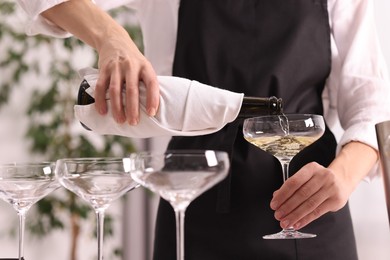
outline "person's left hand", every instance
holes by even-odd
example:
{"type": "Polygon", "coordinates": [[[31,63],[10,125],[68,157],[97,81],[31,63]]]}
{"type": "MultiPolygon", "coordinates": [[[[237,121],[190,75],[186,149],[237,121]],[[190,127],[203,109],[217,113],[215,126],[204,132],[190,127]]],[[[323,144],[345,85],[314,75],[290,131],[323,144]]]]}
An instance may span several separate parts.
{"type": "Polygon", "coordinates": [[[304,166],[293,176],[287,179],[280,189],[274,192],[270,206],[275,212],[275,218],[280,221],[281,228],[290,228],[299,229],[328,212],[334,212],[344,207],[353,189],[344,178],[336,174],[333,170],[324,167],[316,163],[312,162],[304,166]]]}

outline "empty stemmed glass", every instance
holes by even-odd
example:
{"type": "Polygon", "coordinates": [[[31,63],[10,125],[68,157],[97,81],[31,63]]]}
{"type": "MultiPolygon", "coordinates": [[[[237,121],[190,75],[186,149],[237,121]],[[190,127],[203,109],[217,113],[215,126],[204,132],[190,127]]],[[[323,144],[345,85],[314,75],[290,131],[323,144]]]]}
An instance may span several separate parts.
{"type": "Polygon", "coordinates": [[[130,167],[131,163],[129,158],[70,158],[68,159],[61,159],[57,160],[56,169],[56,174],[61,184],[66,188],[88,202],[95,211],[97,220],[98,259],[103,260],[103,242],[104,218],[105,210],[109,207],[112,202],[131,190],[139,186],[132,178],[130,174],[130,167]]]}
{"type": "Polygon", "coordinates": [[[147,153],[133,154],[131,157],[134,163],[134,171],[132,171],[132,175],[135,180],[145,187],[158,194],[172,205],[174,209],[176,218],[177,260],[184,260],[184,217],[186,209],[193,200],[207,190],[225,178],[227,175],[230,163],[227,153],[223,152],[207,150],[208,151],[168,151],[162,154],[153,154],[147,153]]]}
{"type": "MultiPolygon", "coordinates": [[[[252,144],[276,157],[282,165],[283,175],[283,181],[286,181],[289,176],[289,166],[290,162],[294,156],[321,137],[325,130],[325,124],[322,116],[318,115],[304,114],[291,114],[289,115],[281,115],[263,116],[246,119],[243,126],[243,134],[245,139],[252,144]]],[[[290,227],[278,233],[264,236],[262,237],[266,239],[286,239],[309,238],[315,237],[315,234],[308,234],[299,232],[290,227]]]]}
{"type": "Polygon", "coordinates": [[[17,212],[19,219],[19,260],[24,258],[24,237],[25,221],[26,215],[31,206],[44,197],[59,187],[61,186],[57,181],[54,173],[55,163],[49,162],[44,162],[40,163],[18,163],[0,164],[0,198],[12,205],[17,212]]]}

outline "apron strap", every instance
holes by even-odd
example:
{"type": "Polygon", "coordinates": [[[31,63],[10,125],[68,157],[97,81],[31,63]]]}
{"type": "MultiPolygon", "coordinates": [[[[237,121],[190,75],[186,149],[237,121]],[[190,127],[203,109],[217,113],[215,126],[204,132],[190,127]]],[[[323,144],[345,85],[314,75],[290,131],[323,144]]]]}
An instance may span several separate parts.
{"type": "Polygon", "coordinates": [[[238,132],[239,126],[243,121],[238,119],[227,125],[226,137],[225,137],[227,141],[222,144],[221,150],[227,151],[229,155],[230,161],[230,166],[229,170],[228,175],[218,186],[217,200],[216,205],[216,213],[229,213],[230,211],[231,184],[232,174],[232,167],[233,161],[232,159],[234,155],[234,146],[238,132]]]}

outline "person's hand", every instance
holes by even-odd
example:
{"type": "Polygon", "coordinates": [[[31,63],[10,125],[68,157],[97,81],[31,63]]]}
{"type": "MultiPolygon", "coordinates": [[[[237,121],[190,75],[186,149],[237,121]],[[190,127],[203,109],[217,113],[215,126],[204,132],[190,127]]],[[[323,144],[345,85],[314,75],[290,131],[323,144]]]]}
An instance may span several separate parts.
{"type": "Polygon", "coordinates": [[[279,190],[275,191],[270,205],[275,212],[275,218],[280,221],[281,228],[288,228],[292,227],[298,230],[328,212],[334,212],[344,207],[353,189],[349,183],[342,177],[330,169],[322,166],[317,163],[309,163],[303,167],[294,175],[286,180],[286,181],[279,190]]]}
{"type": "Polygon", "coordinates": [[[132,125],[136,125],[139,120],[139,82],[141,81],[145,84],[147,91],[147,102],[146,106],[148,115],[155,116],[159,103],[159,86],[157,81],[157,77],[150,63],[142,54],[124,29],[120,28],[110,33],[111,37],[108,37],[97,49],[99,56],[99,78],[97,82],[95,96],[95,104],[97,109],[100,114],[107,114],[106,93],[108,91],[110,96],[112,113],[115,120],[119,123],[127,122],[132,125]],[[125,100],[123,100],[123,85],[126,90],[125,100]]]}
{"type": "Polygon", "coordinates": [[[65,31],[69,32],[98,51],[99,57],[99,66],[100,72],[95,91],[95,104],[97,111],[101,114],[107,114],[106,94],[107,90],[110,96],[112,113],[115,120],[119,123],[127,122],[133,125],[137,124],[139,120],[139,82],[141,81],[145,84],[147,91],[147,98],[146,107],[148,115],[154,116],[159,106],[159,85],[157,81],[157,77],[149,61],[145,58],[131,39],[126,30],[114,20],[111,16],[89,0],[77,0],[72,1],[66,1],[51,8],[43,12],[42,16],[49,20],[65,31]],[[123,100],[122,88],[125,85],[127,99],[123,100]]]}

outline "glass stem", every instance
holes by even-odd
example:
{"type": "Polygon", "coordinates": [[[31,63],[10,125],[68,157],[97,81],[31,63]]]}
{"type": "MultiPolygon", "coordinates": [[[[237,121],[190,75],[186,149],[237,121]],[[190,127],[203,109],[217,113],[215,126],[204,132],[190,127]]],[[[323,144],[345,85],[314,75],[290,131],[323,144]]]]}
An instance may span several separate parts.
{"type": "Polygon", "coordinates": [[[19,260],[22,260],[24,256],[24,239],[25,221],[25,212],[18,212],[19,220],[19,260]]]}
{"type": "Polygon", "coordinates": [[[176,240],[177,260],[184,260],[184,226],[185,210],[179,209],[177,209],[176,211],[175,209],[176,227],[176,240]]]}
{"type": "Polygon", "coordinates": [[[282,163],[281,161],[283,173],[283,182],[285,182],[289,177],[289,163],[291,162],[287,161],[283,161],[282,163]]]}
{"type": "MultiPolygon", "coordinates": [[[[289,167],[290,161],[284,161],[280,163],[282,164],[283,177],[283,182],[285,182],[289,177],[289,167]]],[[[285,229],[283,229],[283,232],[289,233],[290,232],[295,232],[295,229],[293,227],[289,227],[285,229]]]]}
{"type": "Polygon", "coordinates": [[[98,260],[102,260],[103,258],[103,246],[104,228],[104,210],[96,210],[97,224],[97,233],[98,251],[98,260]]]}

